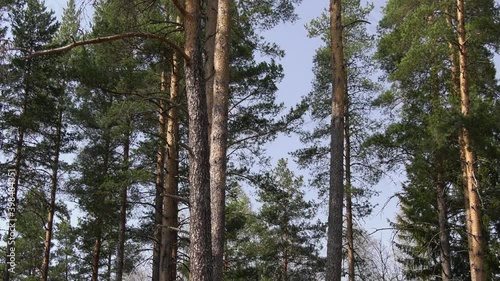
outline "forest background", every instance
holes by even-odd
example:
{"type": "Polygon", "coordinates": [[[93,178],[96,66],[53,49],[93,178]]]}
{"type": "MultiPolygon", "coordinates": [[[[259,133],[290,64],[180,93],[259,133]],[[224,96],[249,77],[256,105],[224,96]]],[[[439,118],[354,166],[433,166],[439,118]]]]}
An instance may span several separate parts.
{"type": "MultiPolygon", "coordinates": [[[[285,75],[283,81],[278,85],[279,89],[277,93],[278,102],[284,102],[287,107],[292,107],[299,103],[302,96],[307,94],[311,89],[311,82],[314,78],[312,70],[312,58],[315,51],[323,42],[317,38],[308,38],[304,25],[309,23],[312,19],[317,17],[328,5],[327,1],[314,1],[314,6],[307,2],[303,2],[296,11],[300,18],[296,22],[281,24],[269,31],[263,33],[267,40],[275,43],[285,51],[286,55],[280,62],[283,66],[285,75]]],[[[369,217],[363,219],[360,223],[370,234],[374,230],[373,237],[380,239],[386,245],[390,247],[394,236],[388,221],[394,221],[394,217],[398,210],[398,200],[393,195],[400,190],[400,186],[406,179],[403,169],[389,174],[380,181],[373,189],[381,194],[372,198],[371,202],[377,206],[369,217]]],[[[302,146],[296,135],[280,136],[274,141],[266,146],[268,155],[272,157],[272,163],[275,167],[279,158],[290,158],[289,153],[302,146]]],[[[370,15],[368,29],[372,34],[376,33],[377,24],[381,18],[380,9],[386,4],[381,1],[376,1],[374,10],[370,15]]],[[[50,9],[55,10],[58,17],[66,4],[62,1],[51,0],[46,3],[50,9]]],[[[298,168],[291,160],[288,164],[296,175],[303,174],[308,179],[307,172],[298,168]]],[[[312,199],[317,197],[314,190],[306,188],[305,192],[310,194],[307,198],[312,199]]],[[[497,54],[494,59],[497,70],[500,60],[497,54]]],[[[379,76],[375,72],[371,79],[377,80],[379,76]]],[[[322,210],[319,215],[325,217],[326,210],[322,210]]],[[[304,126],[308,127],[308,120],[304,126]]],[[[497,79],[500,76],[497,71],[497,79]]],[[[258,205],[256,201],[252,203],[258,205]]]]}

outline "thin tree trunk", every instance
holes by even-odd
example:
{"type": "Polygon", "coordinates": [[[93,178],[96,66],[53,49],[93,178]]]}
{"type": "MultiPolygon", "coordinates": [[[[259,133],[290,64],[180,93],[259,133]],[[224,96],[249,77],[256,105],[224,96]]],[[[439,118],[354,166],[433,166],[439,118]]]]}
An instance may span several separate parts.
{"type": "MultiPolygon", "coordinates": [[[[448,45],[450,52],[450,57],[449,55],[451,67],[451,74],[453,90],[453,95],[459,96],[460,90],[459,69],[459,68],[457,64],[456,51],[456,49],[454,43],[450,40],[448,41],[448,45]]],[[[449,7],[447,7],[446,10],[446,22],[449,29],[453,31],[454,27],[452,23],[451,12],[449,7]]]]}
{"type": "Polygon", "coordinates": [[[170,103],[168,112],[168,116],[166,138],[166,166],[167,172],[165,186],[165,192],[163,200],[162,240],[160,277],[160,281],[176,281],[177,240],[177,233],[174,229],[178,228],[178,201],[171,196],[177,196],[178,190],[178,149],[179,135],[178,106],[180,97],[178,89],[178,81],[179,69],[178,56],[174,53],[172,57],[172,70],[170,78],[170,103]]]}
{"type": "MultiPolygon", "coordinates": [[[[215,46],[217,22],[218,5],[219,0],[207,0],[207,9],[206,13],[207,15],[207,19],[205,29],[205,49],[204,47],[205,55],[205,89],[207,102],[208,126],[208,133],[210,137],[212,125],[212,109],[213,105],[214,93],[214,85],[215,69],[214,62],[215,46]]],[[[211,141],[209,138],[209,142],[211,141]]]]}
{"type": "MultiPolygon", "coordinates": [[[[160,106],[158,110],[158,128],[159,142],[156,161],[156,171],[155,194],[154,238],[152,276],[152,281],[160,281],[160,274],[162,230],[161,226],[162,222],[163,190],[165,181],[165,137],[167,114],[167,104],[164,100],[160,100],[160,106]]],[[[166,76],[162,72],[161,86],[162,92],[166,92],[166,84],[167,86],[166,76]]]]}
{"type": "Polygon", "coordinates": [[[58,182],[59,160],[61,145],[62,133],[62,118],[63,112],[62,105],[59,105],[58,112],[54,151],[54,159],[52,164],[51,187],[50,193],[49,206],[47,221],[47,227],[45,232],[44,251],[43,260],[41,269],[42,273],[42,281],[48,281],[48,275],[50,260],[51,243],[53,234],[53,225],[55,213],[56,194],[58,186],[58,182]]]}
{"type": "Polygon", "coordinates": [[[328,219],[327,255],[326,278],[327,281],[341,281],[342,249],[342,233],[344,181],[343,155],[344,149],[344,120],[345,98],[346,87],[342,38],[341,0],[330,0],[331,45],[332,53],[331,59],[332,73],[332,101],[331,138],[330,151],[331,155],[330,164],[329,214],[328,219]]]}
{"type": "Polygon", "coordinates": [[[354,249],[353,226],[352,201],[351,168],[350,170],[351,161],[351,157],[350,150],[351,146],[350,139],[350,125],[349,112],[350,114],[349,105],[349,101],[346,97],[345,128],[345,162],[346,192],[346,235],[348,247],[347,249],[348,267],[348,281],[355,281],[355,264],[354,249]]]}
{"type": "MultiPolygon", "coordinates": [[[[11,227],[11,223],[15,225],[18,202],[18,198],[17,198],[22,157],[22,153],[24,142],[24,135],[25,133],[24,128],[19,128],[18,133],[18,139],[16,145],[16,157],[14,166],[14,170],[8,170],[9,178],[13,175],[13,182],[9,184],[9,197],[13,198],[13,205],[7,208],[8,214],[9,220],[8,218],[9,224],[7,238],[15,237],[15,229],[11,227]],[[10,188],[13,188],[12,192],[11,193],[10,188]]],[[[10,273],[13,273],[15,269],[13,266],[15,266],[15,252],[11,252],[11,247],[6,247],[6,254],[5,258],[6,264],[4,268],[3,279],[5,281],[10,281],[10,273]],[[13,259],[11,263],[11,258],[13,259]]],[[[9,239],[8,243],[11,241],[9,239]]]]}
{"type": "Polygon", "coordinates": [[[224,261],[225,205],[225,190],[227,171],[227,142],[228,134],[227,130],[228,118],[229,94],[229,68],[230,52],[229,48],[231,0],[219,0],[218,8],[214,60],[215,73],[214,84],[214,91],[211,134],[210,157],[210,176],[211,207],[212,213],[211,224],[213,263],[213,281],[223,281],[224,261]]]}
{"type": "Polygon", "coordinates": [[[92,267],[92,274],[91,281],[98,281],[99,273],[100,257],[102,240],[101,233],[101,225],[100,222],[98,226],[99,228],[96,238],[94,242],[93,256],[92,267]]]}
{"type": "MultiPolygon", "coordinates": [[[[484,251],[481,221],[481,204],[479,194],[479,188],[476,180],[475,153],[472,149],[470,134],[467,126],[463,125],[459,137],[461,153],[463,155],[462,166],[465,173],[464,181],[466,185],[466,189],[463,193],[468,195],[468,201],[466,197],[466,213],[468,229],[469,258],[471,274],[471,279],[475,281],[486,281],[486,274],[484,256],[484,251]]],[[[457,0],[457,18],[458,30],[460,81],[461,113],[466,118],[470,115],[470,103],[468,79],[467,66],[467,52],[465,22],[465,15],[464,0],[457,0]]]]}
{"type": "Polygon", "coordinates": [[[440,251],[442,271],[442,281],[448,281],[452,280],[452,274],[450,256],[450,247],[449,236],[450,234],[448,226],[447,206],[446,199],[445,183],[444,182],[442,173],[438,172],[437,176],[436,187],[438,210],[439,227],[440,251]]]}
{"type": "MultiPolygon", "coordinates": [[[[126,229],[127,215],[127,205],[128,197],[127,199],[128,185],[128,179],[126,179],[120,191],[120,201],[119,228],[118,245],[117,256],[117,260],[116,281],[121,281],[123,278],[123,274],[125,254],[126,229]]],[[[130,120],[127,120],[127,128],[125,134],[125,139],[123,151],[124,156],[123,161],[123,171],[127,172],[129,168],[130,141],[130,120]]]]}
{"type": "MultiPolygon", "coordinates": [[[[92,272],[91,281],[98,281],[99,277],[99,273],[100,259],[102,243],[103,236],[102,231],[103,227],[103,223],[102,219],[98,213],[96,223],[97,227],[95,240],[94,243],[93,255],[92,268],[92,272]]],[[[103,176],[105,180],[109,171],[110,143],[111,141],[109,135],[109,126],[104,134],[105,146],[105,153],[103,161],[104,172],[103,176]]],[[[112,99],[111,97],[110,104],[112,104],[112,99]]]]}
{"type": "MultiPolygon", "coordinates": [[[[452,274],[450,256],[450,245],[449,241],[450,237],[450,232],[448,226],[447,204],[444,177],[444,172],[446,168],[444,166],[443,155],[441,151],[437,150],[436,152],[434,164],[435,175],[436,195],[438,210],[439,236],[440,242],[441,272],[442,280],[447,281],[452,280],[452,274]]],[[[438,71],[436,66],[433,65],[431,75],[434,82],[433,86],[432,107],[432,112],[438,112],[443,109],[440,100],[440,81],[438,71]]]]}
{"type": "Polygon", "coordinates": [[[107,268],[106,277],[107,281],[111,281],[112,267],[112,251],[110,251],[108,252],[107,261],[107,268]]]}
{"type": "Polygon", "coordinates": [[[193,0],[185,0],[185,52],[190,59],[185,68],[186,93],[187,97],[189,121],[189,174],[190,196],[190,244],[189,248],[190,260],[190,272],[189,281],[207,281],[212,279],[211,221],[210,198],[209,148],[208,141],[208,120],[203,67],[202,52],[201,14],[199,1],[193,0]]]}
{"type": "Polygon", "coordinates": [[[288,271],[288,244],[289,240],[288,235],[288,229],[289,228],[285,227],[285,231],[284,238],[285,245],[283,251],[283,255],[282,274],[282,279],[283,281],[287,281],[288,279],[287,273],[288,271]]]}

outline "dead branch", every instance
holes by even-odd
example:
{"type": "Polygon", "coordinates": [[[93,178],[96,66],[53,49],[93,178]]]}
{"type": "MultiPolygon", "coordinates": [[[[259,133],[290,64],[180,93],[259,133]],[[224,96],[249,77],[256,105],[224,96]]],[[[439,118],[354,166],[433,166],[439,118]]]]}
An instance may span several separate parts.
{"type": "Polygon", "coordinates": [[[125,33],[102,37],[86,40],[76,42],[60,47],[46,50],[38,51],[34,52],[28,51],[28,58],[30,58],[56,54],[68,51],[76,47],[87,45],[92,45],[107,42],[119,40],[129,38],[144,38],[158,40],[168,45],[178,53],[185,59],[187,64],[191,63],[189,56],[176,44],[167,38],[159,35],[149,33],[137,32],[128,32],[130,33],[125,33]]]}

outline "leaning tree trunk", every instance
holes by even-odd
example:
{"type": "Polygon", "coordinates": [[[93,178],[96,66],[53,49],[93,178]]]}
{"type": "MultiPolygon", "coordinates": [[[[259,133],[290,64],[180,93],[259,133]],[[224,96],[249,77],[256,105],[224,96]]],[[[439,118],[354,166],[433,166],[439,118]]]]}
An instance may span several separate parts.
{"type": "Polygon", "coordinates": [[[350,108],[349,100],[346,92],[346,102],[345,109],[346,107],[345,118],[345,162],[346,192],[346,237],[348,246],[347,250],[348,266],[348,281],[355,281],[355,264],[354,249],[353,226],[352,203],[352,196],[351,173],[351,158],[350,147],[351,149],[350,137],[349,106],[350,108]]]}
{"type": "Polygon", "coordinates": [[[214,90],[211,135],[210,156],[210,176],[211,207],[212,213],[211,224],[213,263],[213,281],[222,281],[223,277],[224,261],[224,243],[225,221],[225,194],[227,158],[227,142],[228,134],[227,130],[228,118],[229,90],[229,70],[230,50],[229,46],[230,26],[230,0],[219,0],[218,8],[214,60],[215,75],[214,80],[214,90]]]}
{"type": "MultiPolygon", "coordinates": [[[[126,229],[127,215],[128,188],[129,182],[126,175],[122,175],[126,178],[120,191],[120,201],[119,224],[118,243],[117,258],[116,281],[121,281],[123,278],[123,276],[125,253],[126,229]]],[[[125,139],[123,149],[123,172],[125,173],[128,171],[129,167],[130,141],[130,120],[127,120],[127,126],[125,134],[125,139]]]]}
{"type": "MultiPolygon", "coordinates": [[[[467,125],[462,125],[459,138],[462,159],[461,160],[464,178],[464,186],[466,190],[464,190],[466,205],[466,221],[468,233],[469,263],[470,262],[471,279],[475,281],[486,281],[486,275],[484,255],[484,250],[481,221],[481,205],[479,193],[479,187],[476,180],[475,153],[471,145],[471,138],[467,125]]],[[[470,114],[470,102],[467,67],[467,47],[466,40],[464,0],[457,0],[457,18],[458,32],[459,54],[459,64],[461,109],[462,117],[467,118],[470,114]]]]}
{"type": "Polygon", "coordinates": [[[185,20],[184,24],[185,32],[185,52],[189,59],[186,63],[185,72],[186,90],[189,120],[189,175],[190,197],[190,243],[189,247],[190,261],[190,274],[189,279],[193,281],[207,281],[212,279],[211,221],[210,198],[209,148],[208,141],[208,126],[207,103],[205,89],[202,54],[201,12],[199,2],[195,0],[186,0],[184,14],[185,20]]]}
{"type": "Polygon", "coordinates": [[[170,101],[168,115],[166,138],[167,139],[166,146],[166,166],[167,172],[165,184],[165,193],[163,199],[162,243],[160,265],[161,263],[160,274],[160,281],[176,281],[177,242],[178,214],[178,203],[175,198],[178,193],[178,160],[179,155],[178,151],[179,133],[178,109],[180,98],[178,88],[179,66],[177,54],[174,53],[172,57],[172,69],[170,79],[170,101]]]}
{"type": "Polygon", "coordinates": [[[331,118],[330,171],[329,204],[327,248],[326,281],[341,281],[342,249],[342,232],[344,181],[343,155],[344,151],[344,123],[345,93],[346,89],[342,37],[341,4],[341,0],[330,0],[331,53],[332,79],[332,118],[331,118]]]}
{"type": "Polygon", "coordinates": [[[61,147],[62,135],[62,120],[63,112],[62,105],[59,105],[58,111],[55,140],[54,149],[54,159],[52,164],[51,185],[50,196],[48,209],[47,225],[45,233],[44,252],[41,270],[42,276],[42,281],[48,281],[48,275],[50,260],[51,243],[53,234],[53,227],[55,212],[56,194],[58,186],[59,159],[61,147]]]}

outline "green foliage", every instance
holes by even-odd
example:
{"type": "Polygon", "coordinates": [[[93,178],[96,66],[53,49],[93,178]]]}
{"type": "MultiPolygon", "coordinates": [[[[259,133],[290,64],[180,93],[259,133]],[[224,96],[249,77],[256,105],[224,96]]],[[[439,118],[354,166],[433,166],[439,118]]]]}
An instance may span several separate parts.
{"type": "MultiPolygon", "coordinates": [[[[498,84],[494,77],[489,46],[497,40],[480,35],[496,24],[498,9],[489,1],[468,1],[467,33],[479,34],[468,42],[470,88],[471,92],[471,116],[465,118],[461,116],[457,97],[453,90],[450,56],[452,52],[449,43],[453,46],[456,39],[453,17],[447,17],[457,10],[452,1],[420,1],[420,3],[394,0],[388,2],[380,27],[381,37],[376,56],[389,79],[393,83],[391,89],[376,99],[376,105],[386,108],[388,112],[399,117],[385,127],[385,132],[374,136],[365,144],[371,147],[371,152],[390,168],[405,167],[408,179],[398,197],[401,202],[401,212],[393,225],[398,229],[398,247],[401,252],[400,261],[403,265],[406,278],[428,279],[440,273],[440,267],[436,191],[436,179],[441,175],[446,186],[447,207],[451,249],[452,269],[455,278],[468,278],[467,265],[462,262],[467,259],[466,253],[467,245],[465,230],[458,134],[462,124],[470,128],[474,147],[482,161],[488,162],[499,157],[495,154],[498,144],[492,146],[498,126],[490,123],[499,106],[493,101],[498,98],[498,84]],[[484,9],[488,10],[483,17],[478,14],[484,9]],[[493,153],[483,154],[486,150],[493,153]]],[[[481,198],[489,198],[489,187],[493,182],[485,183],[481,198]]],[[[479,174],[490,173],[490,165],[479,165],[479,174]]],[[[485,214],[489,213],[487,205],[483,205],[485,214]]],[[[496,244],[495,237],[486,243],[496,244]]],[[[490,272],[494,275],[494,265],[490,265],[490,272]]],[[[480,187],[483,182],[482,176],[479,180],[480,187]]],[[[489,228],[490,220],[484,225],[489,228]]]]}
{"type": "MultiPolygon", "coordinates": [[[[361,217],[371,212],[371,205],[366,208],[369,198],[375,193],[365,186],[378,181],[381,172],[369,162],[361,145],[364,140],[371,132],[376,130],[377,124],[368,118],[371,112],[370,104],[375,92],[381,87],[376,83],[371,81],[369,77],[375,68],[374,62],[370,59],[370,51],[374,45],[374,37],[367,32],[365,22],[370,12],[373,8],[371,5],[361,6],[360,1],[354,0],[343,3],[343,15],[346,25],[343,36],[347,76],[347,98],[349,121],[349,129],[351,133],[351,153],[352,163],[359,161],[360,165],[353,165],[351,168],[354,174],[361,176],[362,180],[353,183],[358,196],[354,197],[354,208],[361,217]]],[[[304,130],[300,132],[302,142],[308,146],[293,153],[301,167],[310,169],[312,175],[311,184],[319,190],[323,196],[329,187],[329,148],[331,121],[331,98],[332,92],[330,59],[331,53],[329,45],[330,38],[329,17],[325,11],[321,16],[311,21],[307,28],[311,37],[321,37],[325,45],[317,49],[313,61],[313,72],[315,76],[310,93],[303,97],[301,104],[306,107],[310,118],[314,123],[313,130],[304,130]]]]}
{"type": "Polygon", "coordinates": [[[323,260],[319,257],[320,245],[319,240],[325,236],[325,225],[318,221],[314,222],[317,206],[311,201],[305,200],[305,193],[303,189],[303,178],[295,176],[288,166],[286,160],[280,159],[275,169],[271,172],[269,181],[260,186],[258,193],[258,199],[262,204],[258,217],[262,223],[258,231],[260,233],[259,252],[260,275],[263,280],[311,280],[323,271],[323,260]],[[288,269],[286,273],[287,279],[281,269],[286,262],[288,269]]]}

